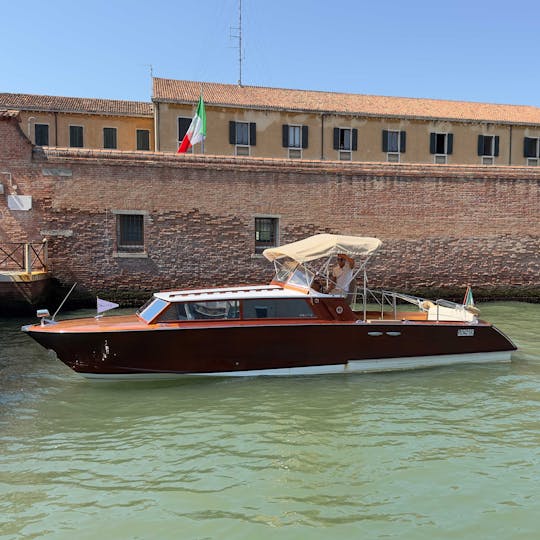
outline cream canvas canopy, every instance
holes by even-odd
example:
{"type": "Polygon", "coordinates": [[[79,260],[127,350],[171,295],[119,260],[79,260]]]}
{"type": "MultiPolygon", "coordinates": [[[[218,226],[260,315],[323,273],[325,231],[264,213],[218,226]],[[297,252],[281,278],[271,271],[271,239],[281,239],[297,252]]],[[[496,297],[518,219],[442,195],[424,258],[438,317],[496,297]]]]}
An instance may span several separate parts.
{"type": "Polygon", "coordinates": [[[296,242],[273,248],[269,248],[263,251],[263,255],[270,261],[286,257],[291,258],[301,263],[304,263],[325,257],[329,257],[342,253],[351,257],[360,256],[364,257],[374,252],[381,246],[382,242],[378,238],[325,234],[318,234],[296,242]]]}

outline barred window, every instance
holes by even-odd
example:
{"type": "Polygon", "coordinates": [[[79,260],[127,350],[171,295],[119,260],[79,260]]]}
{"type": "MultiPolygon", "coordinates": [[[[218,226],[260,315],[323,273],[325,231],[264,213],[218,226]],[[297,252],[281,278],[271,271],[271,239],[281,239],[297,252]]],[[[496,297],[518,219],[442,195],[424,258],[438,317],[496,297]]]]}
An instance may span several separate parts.
{"type": "Polygon", "coordinates": [[[278,238],[278,228],[279,222],[278,218],[266,217],[255,218],[255,253],[262,253],[267,248],[276,246],[278,238]]]}
{"type": "Polygon", "coordinates": [[[144,251],[144,216],[140,214],[117,214],[117,242],[119,251],[135,252],[144,251]]]}

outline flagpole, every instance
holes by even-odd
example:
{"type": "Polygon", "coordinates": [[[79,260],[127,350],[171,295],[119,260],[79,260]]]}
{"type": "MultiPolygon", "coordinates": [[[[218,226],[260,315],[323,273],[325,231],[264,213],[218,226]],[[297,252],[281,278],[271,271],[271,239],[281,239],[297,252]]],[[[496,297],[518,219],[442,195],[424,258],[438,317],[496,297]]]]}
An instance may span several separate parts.
{"type": "MultiPolygon", "coordinates": [[[[204,144],[205,144],[205,140],[204,137],[201,143],[201,153],[203,154],[205,153],[205,149],[204,144]]],[[[201,81],[200,88],[200,100],[201,98],[204,102],[203,95],[203,85],[201,81]]]]}

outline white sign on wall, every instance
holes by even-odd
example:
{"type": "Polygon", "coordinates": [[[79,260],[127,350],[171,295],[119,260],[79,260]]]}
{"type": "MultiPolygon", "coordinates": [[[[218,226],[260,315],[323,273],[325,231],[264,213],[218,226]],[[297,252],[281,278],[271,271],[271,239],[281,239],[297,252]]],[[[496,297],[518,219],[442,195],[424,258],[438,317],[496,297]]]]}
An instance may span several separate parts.
{"type": "Polygon", "coordinates": [[[17,210],[26,211],[31,210],[32,206],[32,196],[24,195],[8,195],[7,198],[8,208],[11,210],[17,210]]]}

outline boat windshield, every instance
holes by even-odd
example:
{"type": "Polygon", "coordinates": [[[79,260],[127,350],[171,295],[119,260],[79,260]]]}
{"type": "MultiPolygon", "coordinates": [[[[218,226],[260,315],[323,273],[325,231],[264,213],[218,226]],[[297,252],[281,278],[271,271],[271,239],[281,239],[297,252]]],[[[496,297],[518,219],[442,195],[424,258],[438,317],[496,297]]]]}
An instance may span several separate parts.
{"type": "Polygon", "coordinates": [[[137,311],[137,315],[139,315],[145,322],[150,323],[169,303],[164,300],[154,297],[153,297],[137,311]]]}
{"type": "Polygon", "coordinates": [[[275,280],[279,282],[286,283],[307,288],[311,286],[315,275],[303,265],[293,260],[289,259],[282,263],[278,261],[275,261],[276,265],[276,273],[275,280]]]}

